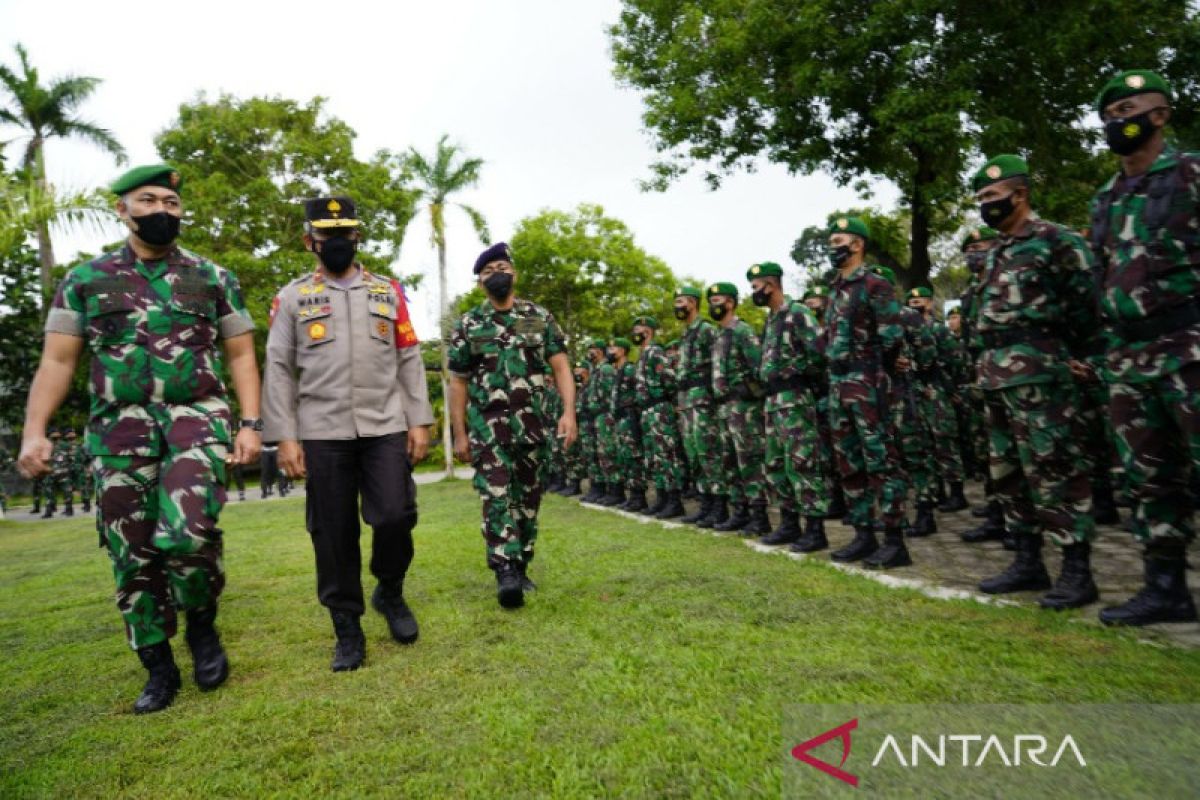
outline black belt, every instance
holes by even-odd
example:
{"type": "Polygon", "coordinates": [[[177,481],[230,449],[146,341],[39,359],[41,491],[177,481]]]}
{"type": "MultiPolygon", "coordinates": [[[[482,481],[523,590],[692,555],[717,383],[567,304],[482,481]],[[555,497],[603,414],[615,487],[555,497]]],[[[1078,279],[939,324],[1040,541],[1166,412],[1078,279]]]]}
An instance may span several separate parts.
{"type": "Polygon", "coordinates": [[[986,349],[997,349],[1025,343],[1037,343],[1056,347],[1062,343],[1060,337],[1048,329],[1044,328],[1018,328],[1009,330],[995,331],[986,331],[980,333],[986,349]]]}
{"type": "Polygon", "coordinates": [[[1200,322],[1200,301],[1194,300],[1186,304],[1174,307],[1138,321],[1113,323],[1111,327],[1112,332],[1127,342],[1140,342],[1151,341],[1200,322]]]}
{"type": "Polygon", "coordinates": [[[766,387],[766,396],[772,396],[788,390],[800,391],[812,388],[812,382],[806,377],[802,375],[795,375],[787,378],[773,377],[768,380],[766,387]]]}

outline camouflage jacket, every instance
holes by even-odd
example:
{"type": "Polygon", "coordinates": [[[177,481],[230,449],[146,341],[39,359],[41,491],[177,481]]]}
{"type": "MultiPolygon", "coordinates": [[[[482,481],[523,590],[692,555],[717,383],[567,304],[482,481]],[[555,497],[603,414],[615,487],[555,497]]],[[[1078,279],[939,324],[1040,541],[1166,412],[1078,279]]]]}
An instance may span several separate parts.
{"type": "Polygon", "coordinates": [[[689,408],[712,401],[712,353],[717,334],[716,328],[698,316],[685,330],[681,338],[678,376],[679,404],[680,408],[689,408]]]}
{"type": "Polygon", "coordinates": [[[54,443],[50,462],[51,472],[54,476],[62,477],[67,475],[71,472],[73,464],[73,448],[71,444],[64,440],[59,440],[54,443]]]}
{"type": "Polygon", "coordinates": [[[1139,335],[1121,326],[1162,315],[1200,301],[1200,153],[1180,153],[1168,146],[1142,177],[1125,181],[1120,175],[1109,180],[1092,200],[1093,251],[1101,287],[1101,313],[1108,326],[1105,338],[1108,352],[1104,372],[1107,381],[1135,382],[1154,379],[1200,359],[1200,323],[1185,324],[1150,335],[1139,335]],[[1107,207],[1107,220],[1097,219],[1107,207]]]}
{"type": "Polygon", "coordinates": [[[824,377],[822,369],[823,358],[816,348],[820,330],[815,314],[802,303],[785,296],[783,304],[778,311],[768,311],[762,334],[762,354],[757,376],[766,393],[766,406],[768,410],[789,407],[799,401],[806,392],[805,383],[814,388],[824,377]]]}
{"type": "Polygon", "coordinates": [[[549,358],[565,352],[564,336],[553,316],[545,309],[529,301],[517,299],[508,311],[497,311],[488,300],[464,314],[455,325],[449,344],[449,365],[451,373],[468,382],[467,424],[472,443],[478,445],[518,445],[541,444],[554,434],[545,427],[547,374],[549,358]]]}
{"type": "Polygon", "coordinates": [[[231,441],[231,422],[217,341],[252,332],[254,325],[246,310],[236,276],[212,262],[175,246],[162,261],[145,264],[126,246],[71,269],[57,290],[45,324],[45,331],[82,337],[91,353],[91,408],[86,440],[90,454],[158,456],[168,447],[176,450],[231,441]]]}
{"type": "Polygon", "coordinates": [[[615,376],[610,397],[609,410],[618,420],[629,416],[638,416],[637,412],[639,407],[637,393],[637,362],[627,361],[615,370],[615,376]]]}
{"type": "Polygon", "coordinates": [[[715,401],[719,404],[735,402],[761,404],[764,390],[758,376],[762,358],[761,344],[750,325],[739,318],[731,327],[721,329],[713,349],[712,362],[712,382],[715,401]]]}
{"type": "Polygon", "coordinates": [[[985,347],[979,359],[980,386],[985,389],[999,389],[1029,384],[1071,380],[1067,359],[1085,354],[1095,341],[1098,320],[1097,293],[1091,270],[1091,257],[1082,236],[1062,226],[1033,217],[1014,235],[1001,234],[998,246],[989,251],[979,292],[977,329],[985,347]],[[988,337],[1026,334],[1032,339],[996,345],[988,337]]]}
{"type": "Polygon", "coordinates": [[[652,340],[641,350],[636,370],[636,392],[639,405],[644,409],[665,400],[675,401],[676,381],[675,371],[663,347],[652,340]]]}
{"type": "Polygon", "coordinates": [[[826,325],[820,345],[828,364],[831,383],[859,380],[878,374],[893,363],[903,348],[904,333],[900,306],[892,286],[887,280],[871,272],[863,265],[846,277],[839,276],[832,282],[830,302],[826,314],[826,325]]]}
{"type": "Polygon", "coordinates": [[[616,371],[613,365],[602,360],[594,369],[588,384],[586,406],[592,418],[595,419],[609,415],[613,386],[616,380],[616,371]]]}

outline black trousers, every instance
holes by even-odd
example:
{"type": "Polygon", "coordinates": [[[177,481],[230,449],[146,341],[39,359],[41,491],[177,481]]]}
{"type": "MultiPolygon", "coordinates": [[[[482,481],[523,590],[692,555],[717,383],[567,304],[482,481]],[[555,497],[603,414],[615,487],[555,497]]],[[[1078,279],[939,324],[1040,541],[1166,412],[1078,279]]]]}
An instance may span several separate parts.
{"type": "Polygon", "coordinates": [[[403,581],[414,554],[412,531],[417,521],[416,491],[407,454],[405,432],[382,436],[342,440],[304,440],[303,445],[307,473],[306,488],[307,527],[313,542],[316,559],[318,599],[323,606],[362,615],[365,609],[361,578],[359,496],[362,517],[373,529],[371,572],[381,582],[403,581]]]}

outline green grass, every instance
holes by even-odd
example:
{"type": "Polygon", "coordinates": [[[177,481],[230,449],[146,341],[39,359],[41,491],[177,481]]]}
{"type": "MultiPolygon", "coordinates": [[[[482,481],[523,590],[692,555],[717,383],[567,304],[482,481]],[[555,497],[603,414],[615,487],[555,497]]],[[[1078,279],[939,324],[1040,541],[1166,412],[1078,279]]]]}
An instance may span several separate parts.
{"type": "MultiPolygon", "coordinates": [[[[380,616],[367,615],[368,665],[357,673],[330,673],[331,626],[315,598],[312,556],[299,499],[233,506],[224,517],[228,582],[220,623],[234,670],[227,686],[201,695],[188,678],[174,708],[140,718],[128,711],[145,675],[122,641],[107,561],[87,520],[0,524],[0,796],[99,797],[297,796],[302,797],[493,797],[497,796],[778,797],[785,758],[780,725],[784,706],[793,703],[1196,702],[1200,699],[1200,652],[1141,645],[1131,633],[1105,630],[1034,610],[932,600],[809,563],[755,553],[735,540],[640,524],[551,496],[545,504],[540,552],[532,573],[542,589],[516,614],[498,609],[478,530],[478,503],[466,482],[420,487],[421,520],[407,594],[422,624],[421,641],[406,649],[389,641],[380,616]]],[[[191,671],[181,639],[181,668],[191,671]]]]}

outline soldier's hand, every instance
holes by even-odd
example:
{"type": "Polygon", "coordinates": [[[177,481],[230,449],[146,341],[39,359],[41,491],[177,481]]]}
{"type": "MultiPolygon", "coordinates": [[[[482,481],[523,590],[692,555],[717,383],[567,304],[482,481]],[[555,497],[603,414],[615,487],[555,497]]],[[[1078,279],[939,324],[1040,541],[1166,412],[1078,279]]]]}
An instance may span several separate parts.
{"type": "Polygon", "coordinates": [[[470,464],[471,458],[469,439],[465,433],[461,435],[455,435],[453,449],[455,457],[461,461],[470,464]]]}
{"type": "Polygon", "coordinates": [[[295,440],[284,440],[279,442],[278,449],[278,466],[286,477],[294,479],[306,478],[306,470],[303,450],[299,442],[295,440]]]}
{"type": "Polygon", "coordinates": [[[239,430],[235,438],[232,460],[234,464],[245,465],[254,462],[258,459],[261,448],[261,435],[251,428],[245,427],[239,430]]]}
{"type": "Polygon", "coordinates": [[[1098,381],[1098,377],[1093,367],[1088,363],[1073,359],[1068,361],[1068,365],[1071,372],[1076,381],[1083,383],[1090,383],[1098,381]]]}
{"type": "Polygon", "coordinates": [[[898,356],[895,361],[895,367],[898,372],[907,372],[911,367],[911,360],[904,356],[898,356]]]}
{"type": "Polygon", "coordinates": [[[408,457],[411,464],[415,465],[423,460],[426,456],[428,452],[430,437],[429,428],[426,426],[419,426],[408,429],[407,437],[407,447],[408,457]]]}
{"type": "Polygon", "coordinates": [[[557,435],[562,441],[562,446],[564,450],[569,449],[575,442],[578,434],[576,421],[573,415],[569,416],[564,414],[558,421],[557,431],[557,435]]]}
{"type": "Polygon", "coordinates": [[[50,462],[53,450],[53,444],[45,435],[29,437],[23,440],[18,460],[18,468],[21,474],[27,478],[34,479],[50,474],[50,462]]]}

